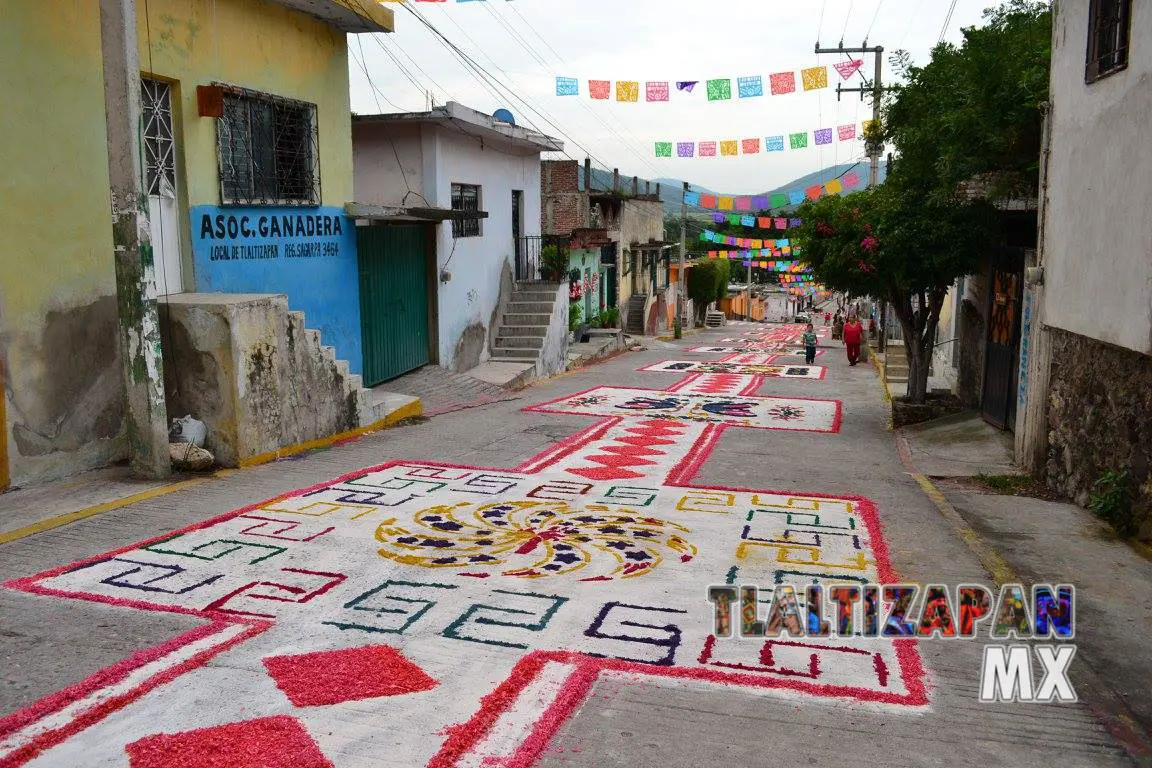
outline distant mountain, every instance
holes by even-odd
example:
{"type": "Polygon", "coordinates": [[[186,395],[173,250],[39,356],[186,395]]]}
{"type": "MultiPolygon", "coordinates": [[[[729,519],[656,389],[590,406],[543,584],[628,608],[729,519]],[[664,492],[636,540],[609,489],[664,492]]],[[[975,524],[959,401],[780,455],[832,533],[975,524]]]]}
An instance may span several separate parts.
{"type": "MultiPolygon", "coordinates": [[[[769,195],[779,192],[801,189],[842,176],[853,169],[860,177],[862,184],[866,183],[869,171],[869,164],[867,160],[859,162],[835,165],[798,178],[778,187],[757,194],[769,195]]],[[[656,184],[660,183],[660,197],[668,214],[680,215],[682,179],[666,178],[650,179],[650,188],[654,194],[656,184]]],[[[612,172],[593,168],[593,189],[608,190],[612,185],[612,172]]],[[[632,176],[620,177],[620,189],[624,192],[630,192],[632,187],[632,176]]],[[[718,194],[713,190],[690,183],[690,190],[704,194],[718,194]]],[[[886,176],[885,165],[881,162],[878,182],[883,182],[886,176]]],[[[638,183],[639,191],[643,195],[647,179],[640,179],[638,183]]]]}

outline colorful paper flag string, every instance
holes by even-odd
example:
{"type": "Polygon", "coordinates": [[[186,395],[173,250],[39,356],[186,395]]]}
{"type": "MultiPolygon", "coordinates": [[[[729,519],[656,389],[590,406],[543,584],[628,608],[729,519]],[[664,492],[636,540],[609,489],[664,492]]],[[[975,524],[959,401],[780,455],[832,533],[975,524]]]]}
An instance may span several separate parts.
{"type": "MultiPolygon", "coordinates": [[[[691,207],[721,211],[744,211],[772,209],[799,205],[807,199],[814,200],[825,194],[838,194],[855,188],[859,183],[859,175],[854,171],[849,171],[837,179],[832,179],[822,184],[813,185],[803,190],[793,190],[766,195],[742,196],[720,195],[688,191],[683,193],[684,203],[691,207]]],[[[798,226],[799,222],[791,224],[793,220],[789,219],[789,226],[798,226]]],[[[711,150],[715,152],[715,142],[706,142],[712,145],[711,150]]],[[[705,142],[700,144],[702,153],[705,142]]],[[[776,221],[784,221],[783,216],[776,221]]],[[[738,215],[737,220],[742,223],[741,219],[738,215]]]]}
{"type": "MultiPolygon", "coordinates": [[[[696,85],[704,82],[707,102],[725,101],[733,99],[733,77],[725,77],[683,81],[645,81],[646,102],[664,102],[670,100],[673,83],[676,91],[682,94],[693,94],[696,85]]],[[[639,90],[639,81],[623,80],[589,80],[589,98],[608,101],[613,81],[617,83],[617,101],[632,103],[639,102],[631,95],[639,90]]],[[[735,78],[735,94],[740,99],[750,99],[765,96],[764,75],[744,75],[735,78]]],[[[797,89],[796,70],[768,74],[768,93],[773,96],[795,93],[797,89]]],[[[829,83],[828,66],[817,66],[800,69],[800,83],[804,91],[827,88],[829,83]]],[[[556,77],[556,96],[580,96],[577,77],[556,77]]],[[[842,78],[847,79],[861,67],[861,59],[832,65],[842,78]]],[[[445,2],[448,0],[416,0],[420,2],[445,2]]],[[[384,0],[397,3],[403,0],[384,0]]],[[[455,0],[462,3],[471,0],[455,0]]]]}
{"type": "MultiPolygon", "coordinates": [[[[786,146],[792,150],[806,149],[810,146],[822,146],[832,144],[834,137],[842,141],[853,141],[863,136],[857,133],[855,124],[840,125],[834,129],[830,127],[813,130],[810,144],[808,131],[788,134],[786,143],[784,135],[748,138],[740,140],[724,140],[718,143],[721,156],[734,156],[741,153],[747,155],[761,153],[761,146],[765,153],[784,152],[786,146]],[[739,146],[740,152],[725,151],[733,146],[739,146]]],[[[676,144],[683,151],[678,151],[676,156],[682,158],[694,157],[697,143],[688,141],[680,141],[676,144]]],[[[700,151],[698,156],[705,157],[717,156],[715,152],[709,153],[704,152],[704,146],[715,142],[699,142],[700,151]]],[[[655,146],[660,147],[667,142],[657,142],[655,146]]],[[[657,154],[658,157],[668,157],[672,155],[657,154]]]]}

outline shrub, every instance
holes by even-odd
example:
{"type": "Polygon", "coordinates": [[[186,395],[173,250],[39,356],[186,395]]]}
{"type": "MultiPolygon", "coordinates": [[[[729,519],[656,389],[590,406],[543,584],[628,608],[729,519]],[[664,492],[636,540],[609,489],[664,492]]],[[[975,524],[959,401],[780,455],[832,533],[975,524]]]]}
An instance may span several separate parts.
{"type": "Polygon", "coordinates": [[[1090,495],[1089,509],[1113,526],[1121,536],[1132,536],[1136,531],[1136,526],[1132,511],[1132,501],[1128,474],[1114,470],[1108,470],[1095,482],[1093,491],[1090,495]]]}
{"type": "Polygon", "coordinates": [[[600,315],[601,327],[606,328],[616,328],[619,320],[619,310],[616,306],[603,311],[600,315]]]}
{"type": "Polygon", "coordinates": [[[569,264],[569,256],[567,251],[554,245],[549,245],[542,249],[540,255],[540,270],[542,279],[557,282],[563,279],[569,264]]]}
{"type": "Polygon", "coordinates": [[[569,309],[569,327],[570,331],[575,331],[577,327],[581,324],[582,314],[582,308],[580,302],[571,302],[569,309]]]}

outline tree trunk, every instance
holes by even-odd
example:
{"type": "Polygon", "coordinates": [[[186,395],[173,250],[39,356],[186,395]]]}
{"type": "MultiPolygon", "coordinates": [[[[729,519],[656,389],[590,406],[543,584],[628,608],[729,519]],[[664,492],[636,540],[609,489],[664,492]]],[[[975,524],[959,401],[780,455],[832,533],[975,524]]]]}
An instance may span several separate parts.
{"type": "Polygon", "coordinates": [[[906,394],[909,401],[917,404],[925,402],[937,326],[947,287],[917,293],[917,309],[912,309],[912,296],[906,293],[902,294],[893,291],[891,297],[894,311],[901,324],[909,369],[906,394]]]}

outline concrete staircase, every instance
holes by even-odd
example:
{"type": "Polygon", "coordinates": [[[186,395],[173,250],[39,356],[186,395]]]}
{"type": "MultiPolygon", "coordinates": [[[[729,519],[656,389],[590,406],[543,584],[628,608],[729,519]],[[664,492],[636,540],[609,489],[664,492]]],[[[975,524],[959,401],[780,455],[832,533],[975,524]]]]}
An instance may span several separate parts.
{"type": "Polygon", "coordinates": [[[364,388],[361,375],[350,373],[348,361],[336,358],[336,348],[322,344],[321,331],[305,327],[305,313],[297,311],[287,311],[288,335],[294,339],[303,339],[304,343],[295,347],[294,359],[290,363],[291,374],[294,379],[305,381],[319,377],[325,379],[330,387],[337,388],[341,393],[350,413],[355,411],[357,426],[368,426],[383,421],[391,414],[415,399],[409,397],[388,392],[378,388],[374,389],[364,388]]]}
{"type": "Polygon", "coordinates": [[[209,436],[206,445],[221,466],[244,466],[295,452],[319,440],[421,412],[417,398],[364,389],[361,376],[350,373],[348,361],[337,359],[335,349],[322,343],[320,331],[306,327],[304,313],[289,310],[286,296],[277,294],[189,294],[167,296],[160,300],[161,320],[173,341],[165,345],[166,383],[170,413],[191,414],[208,424],[209,436]]]}
{"type": "Polygon", "coordinates": [[[536,365],[544,346],[555,308],[558,283],[533,282],[520,282],[516,287],[506,307],[491,350],[491,357],[493,361],[536,365]]]}
{"type": "Polygon", "coordinates": [[[568,298],[566,283],[563,291],[559,282],[525,281],[517,284],[504,309],[490,352],[490,359],[468,372],[468,376],[512,390],[527,386],[533,379],[550,377],[563,370],[567,358],[568,340],[567,318],[568,298]]]}
{"type": "Polygon", "coordinates": [[[624,317],[623,328],[626,333],[632,336],[645,336],[645,312],[648,296],[644,294],[634,294],[630,298],[624,310],[624,317]]]}
{"type": "Polygon", "coordinates": [[[909,368],[905,349],[902,342],[889,340],[886,347],[884,366],[885,381],[890,385],[899,384],[906,385],[909,375],[909,368]]]}

